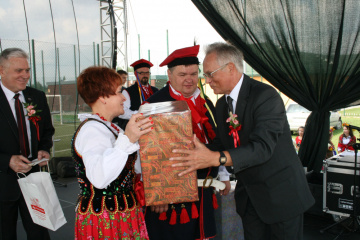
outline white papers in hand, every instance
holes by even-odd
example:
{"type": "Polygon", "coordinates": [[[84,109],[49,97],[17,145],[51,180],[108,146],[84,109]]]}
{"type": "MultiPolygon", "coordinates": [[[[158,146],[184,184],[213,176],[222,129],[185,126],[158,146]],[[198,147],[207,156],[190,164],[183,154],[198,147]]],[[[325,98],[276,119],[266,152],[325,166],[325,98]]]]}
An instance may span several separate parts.
{"type": "Polygon", "coordinates": [[[33,166],[34,166],[42,162],[47,161],[50,159],[44,158],[40,160],[37,160],[39,159],[34,160],[30,163],[28,163],[28,165],[33,166]]]}

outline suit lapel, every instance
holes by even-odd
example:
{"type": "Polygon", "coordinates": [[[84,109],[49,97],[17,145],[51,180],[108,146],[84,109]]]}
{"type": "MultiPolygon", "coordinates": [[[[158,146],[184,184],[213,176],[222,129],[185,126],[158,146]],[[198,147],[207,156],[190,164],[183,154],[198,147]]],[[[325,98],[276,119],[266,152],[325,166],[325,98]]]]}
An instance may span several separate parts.
{"type": "Polygon", "coordinates": [[[224,96],[219,99],[217,104],[216,111],[218,117],[217,121],[218,127],[218,134],[219,132],[221,138],[225,143],[224,145],[228,147],[233,148],[234,147],[232,137],[228,135],[230,131],[228,122],[227,124],[226,121],[228,117],[229,117],[227,104],[225,100],[225,97],[224,96]]]}
{"type": "Polygon", "coordinates": [[[0,114],[2,114],[8,123],[11,130],[16,137],[19,142],[18,129],[17,125],[12,111],[10,107],[9,103],[1,87],[0,88],[0,114]]]}
{"type": "Polygon", "coordinates": [[[250,90],[250,83],[251,79],[246,75],[244,74],[243,82],[239,93],[236,106],[235,111],[238,116],[238,119],[241,124],[243,124],[244,115],[247,103],[250,90]]]}

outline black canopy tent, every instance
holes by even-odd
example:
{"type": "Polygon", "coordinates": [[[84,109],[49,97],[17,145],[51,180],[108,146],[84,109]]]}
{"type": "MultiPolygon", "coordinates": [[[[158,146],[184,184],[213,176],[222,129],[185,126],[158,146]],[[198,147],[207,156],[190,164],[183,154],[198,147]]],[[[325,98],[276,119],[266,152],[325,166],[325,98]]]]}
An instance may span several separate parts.
{"type": "Polygon", "coordinates": [[[360,4],[358,0],[307,1],[299,0],[262,0],[252,1],[240,0],[236,1],[228,0],[221,1],[211,0],[191,0],[209,22],[225,40],[242,50],[246,62],[278,89],[286,95],[303,106],[312,111],[308,119],[299,155],[303,165],[316,172],[320,171],[326,152],[328,139],[330,111],[345,107],[360,99],[360,4]]]}

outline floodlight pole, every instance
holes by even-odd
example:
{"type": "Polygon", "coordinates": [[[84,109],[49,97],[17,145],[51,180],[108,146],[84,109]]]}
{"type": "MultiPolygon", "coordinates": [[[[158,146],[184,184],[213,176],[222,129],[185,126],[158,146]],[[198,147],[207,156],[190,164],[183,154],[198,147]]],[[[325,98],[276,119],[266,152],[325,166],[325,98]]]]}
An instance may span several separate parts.
{"type": "Polygon", "coordinates": [[[100,0],[100,16],[101,38],[101,45],[100,49],[101,55],[101,65],[114,69],[119,68],[126,70],[128,65],[127,58],[127,15],[126,0],[100,0]]]}

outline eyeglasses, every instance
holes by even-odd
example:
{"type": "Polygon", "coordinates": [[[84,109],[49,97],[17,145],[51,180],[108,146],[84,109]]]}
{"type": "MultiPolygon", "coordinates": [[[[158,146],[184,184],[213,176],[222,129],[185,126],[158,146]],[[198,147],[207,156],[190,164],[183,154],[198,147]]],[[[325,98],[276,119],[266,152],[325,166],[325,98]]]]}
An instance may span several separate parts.
{"type": "Polygon", "coordinates": [[[136,72],[140,75],[150,75],[152,73],[150,72],[136,72]]]}
{"type": "Polygon", "coordinates": [[[227,63],[225,64],[219,68],[210,73],[206,74],[208,73],[203,73],[203,76],[206,78],[212,78],[213,76],[213,74],[227,66],[229,63],[227,63]]]}

